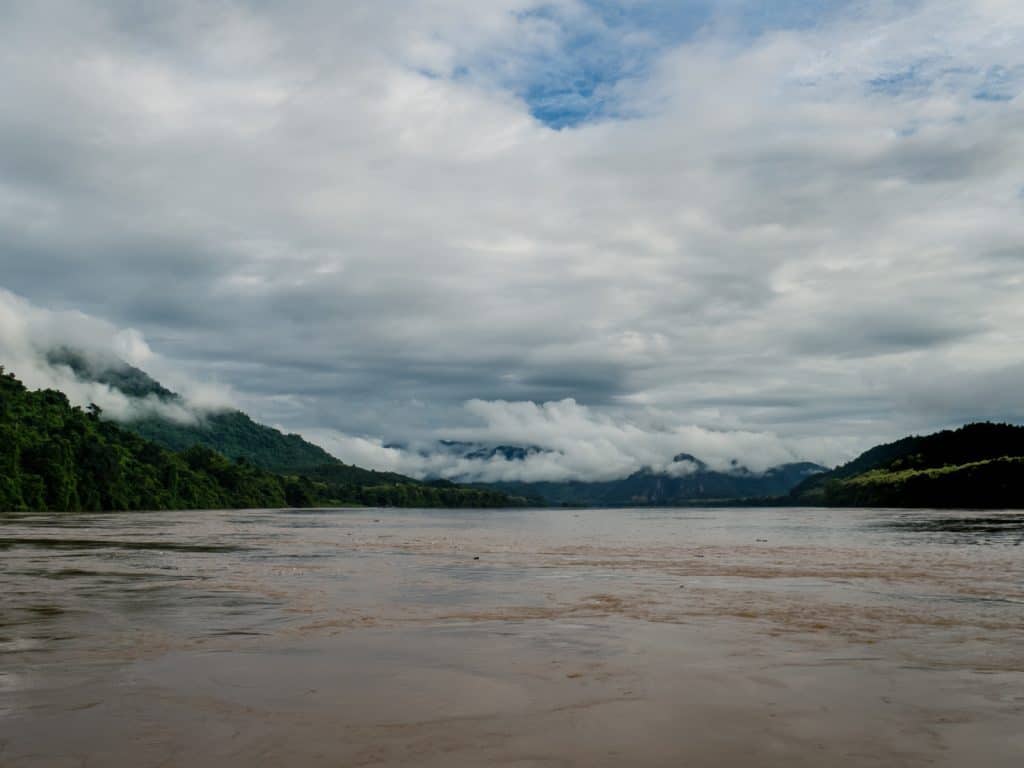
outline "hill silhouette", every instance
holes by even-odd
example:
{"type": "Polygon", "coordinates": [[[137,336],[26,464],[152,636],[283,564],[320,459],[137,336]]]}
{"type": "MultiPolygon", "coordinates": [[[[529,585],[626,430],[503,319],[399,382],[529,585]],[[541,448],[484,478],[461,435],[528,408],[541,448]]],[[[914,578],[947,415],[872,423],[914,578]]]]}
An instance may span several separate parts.
{"type": "Polygon", "coordinates": [[[1024,427],[987,422],[969,424],[955,430],[945,430],[928,436],[912,436],[870,449],[852,461],[833,470],[807,479],[792,490],[788,501],[795,504],[835,506],[873,506],[963,508],[1024,508],[1024,427]]]}

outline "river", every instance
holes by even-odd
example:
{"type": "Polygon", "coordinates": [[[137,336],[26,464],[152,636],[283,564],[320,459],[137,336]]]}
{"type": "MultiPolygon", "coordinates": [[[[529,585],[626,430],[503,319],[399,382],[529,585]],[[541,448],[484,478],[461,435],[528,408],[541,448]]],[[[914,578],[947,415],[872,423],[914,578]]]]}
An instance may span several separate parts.
{"type": "Polygon", "coordinates": [[[0,515],[0,766],[49,766],[768,766],[1024,766],[1024,514],[1008,512],[786,509],[416,510],[332,510],[0,515]]]}

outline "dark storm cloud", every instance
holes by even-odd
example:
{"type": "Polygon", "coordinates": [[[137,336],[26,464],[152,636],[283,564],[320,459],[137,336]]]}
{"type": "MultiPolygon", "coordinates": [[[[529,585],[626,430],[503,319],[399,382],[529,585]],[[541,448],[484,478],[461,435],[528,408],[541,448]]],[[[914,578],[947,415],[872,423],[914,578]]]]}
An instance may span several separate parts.
{"type": "Polygon", "coordinates": [[[842,312],[817,317],[815,324],[795,336],[796,347],[801,353],[842,357],[868,357],[910,351],[920,351],[948,346],[956,342],[965,340],[987,329],[982,320],[951,317],[938,308],[931,314],[908,314],[879,307],[875,312],[856,314],[842,312]]]}

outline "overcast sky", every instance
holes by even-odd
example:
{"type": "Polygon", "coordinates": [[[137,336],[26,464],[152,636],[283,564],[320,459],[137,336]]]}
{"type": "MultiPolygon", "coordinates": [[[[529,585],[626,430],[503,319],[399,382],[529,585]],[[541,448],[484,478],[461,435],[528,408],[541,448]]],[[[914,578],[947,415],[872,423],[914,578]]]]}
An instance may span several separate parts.
{"type": "Polygon", "coordinates": [[[345,460],[414,472],[445,471],[445,459],[385,448],[394,443],[417,446],[441,437],[535,445],[558,452],[528,470],[528,477],[605,477],[668,462],[680,451],[760,466],[801,457],[833,463],[882,440],[977,419],[1024,421],[1024,4],[1019,0],[811,1],[711,0],[400,0],[369,2],[0,2],[0,287],[7,360],[32,336],[83,331],[195,392],[219,392],[262,420],[313,437],[345,460]]]}

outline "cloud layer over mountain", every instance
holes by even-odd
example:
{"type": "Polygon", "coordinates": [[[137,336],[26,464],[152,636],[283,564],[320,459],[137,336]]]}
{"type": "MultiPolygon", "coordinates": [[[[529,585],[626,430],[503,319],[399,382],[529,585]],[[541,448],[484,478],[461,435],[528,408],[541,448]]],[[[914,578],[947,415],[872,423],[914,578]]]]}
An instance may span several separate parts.
{"type": "MultiPolygon", "coordinates": [[[[3,4],[0,50],[0,283],[38,308],[102,317],[129,352],[147,341],[171,370],[226,386],[253,416],[320,438],[347,460],[399,467],[423,460],[414,449],[395,458],[385,444],[425,445],[447,435],[546,443],[562,459],[526,462],[538,478],[667,462],[691,440],[709,461],[735,457],[753,466],[792,457],[832,462],[881,439],[979,418],[1024,420],[1024,65],[1024,5],[1006,0],[767,3],[413,0],[390,3],[222,3],[48,2],[3,4]]],[[[5,344],[32,310],[7,296],[3,303],[5,344]]],[[[82,318],[59,314],[62,331],[82,318]]]]}
{"type": "Polygon", "coordinates": [[[141,334],[136,329],[119,329],[110,323],[76,311],[55,312],[35,306],[26,300],[0,289],[0,363],[31,389],[56,389],[65,393],[73,404],[82,407],[98,405],[108,417],[120,421],[129,421],[153,416],[180,423],[195,423],[207,412],[231,407],[231,393],[223,387],[190,379],[154,354],[141,334]],[[163,374],[182,396],[178,401],[169,401],[154,396],[134,397],[88,376],[83,377],[52,354],[64,349],[74,349],[97,375],[110,367],[121,367],[126,363],[163,374]]]}
{"type": "MultiPolygon", "coordinates": [[[[699,457],[712,470],[727,472],[741,468],[759,473],[776,466],[801,460],[808,451],[820,451],[823,443],[819,439],[804,447],[797,441],[783,441],[773,434],[734,430],[721,433],[696,426],[671,425],[653,412],[633,413],[629,421],[610,417],[569,399],[544,403],[472,400],[465,404],[466,413],[477,418],[479,425],[445,432],[460,441],[454,451],[433,443],[418,448],[386,446],[379,441],[342,435],[329,431],[312,431],[312,436],[338,455],[348,456],[357,462],[421,477],[434,476],[463,481],[523,481],[614,480],[644,469],[672,475],[686,475],[698,469],[697,463],[681,454],[699,457]],[[508,456],[501,452],[464,451],[466,445],[525,447],[524,456],[508,456]]],[[[833,453],[846,446],[835,445],[833,453]]]]}

